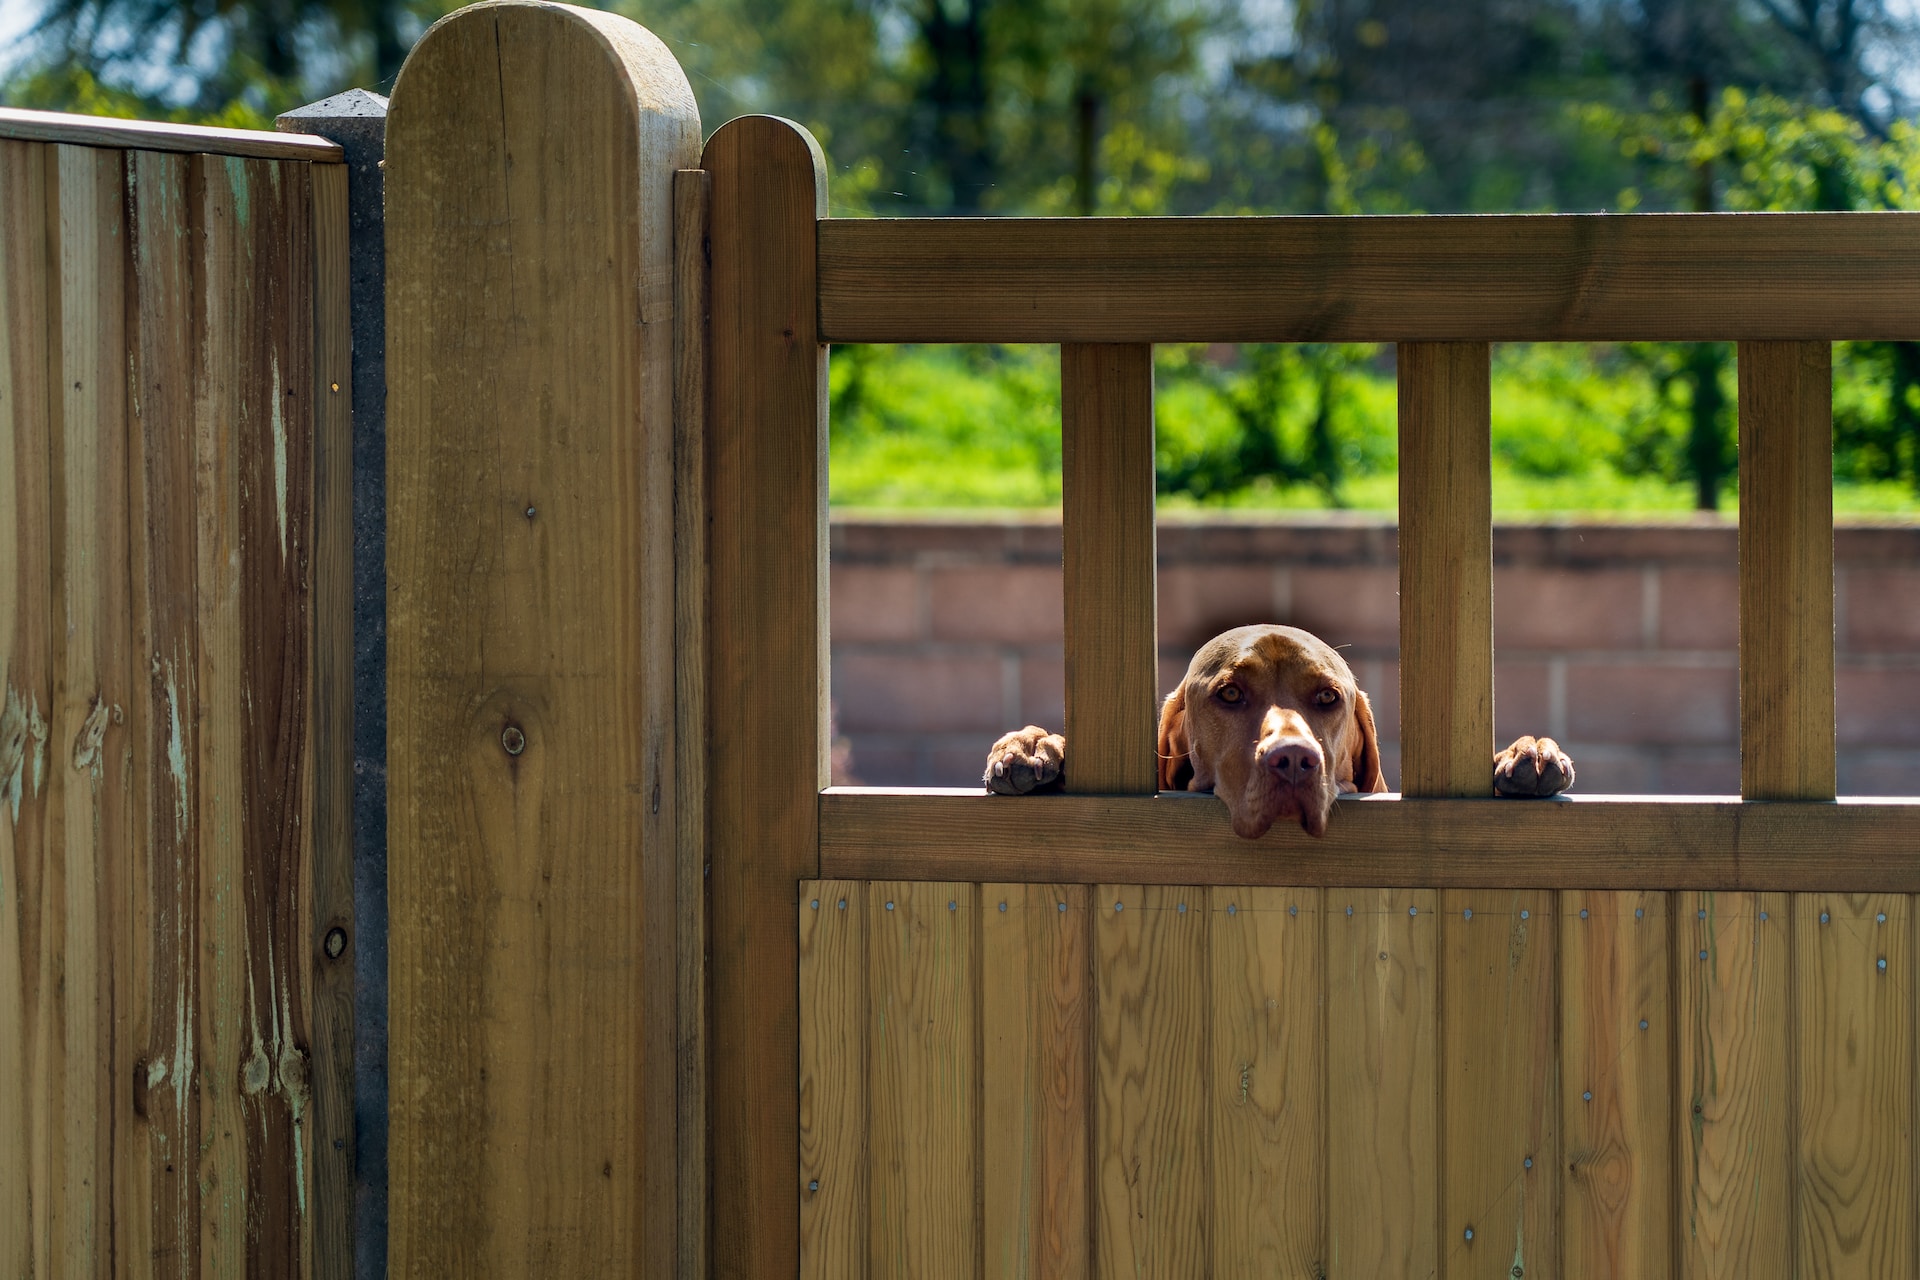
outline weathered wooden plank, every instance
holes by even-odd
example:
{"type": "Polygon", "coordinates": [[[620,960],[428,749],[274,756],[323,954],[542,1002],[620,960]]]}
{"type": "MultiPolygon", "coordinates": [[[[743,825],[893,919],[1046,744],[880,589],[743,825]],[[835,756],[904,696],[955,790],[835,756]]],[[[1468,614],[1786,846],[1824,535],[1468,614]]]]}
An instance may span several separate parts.
{"type": "Polygon", "coordinates": [[[799,914],[799,989],[800,1275],[803,1280],[860,1280],[865,1276],[868,1241],[867,1054],[868,1003],[867,886],[857,882],[817,881],[802,884],[799,914]]]}
{"type": "Polygon", "coordinates": [[[1738,349],[1740,465],[1740,735],[1743,796],[1761,800],[1820,800],[1836,794],[1831,345],[1825,342],[1743,342],[1738,349]]]}
{"type": "Polygon", "coordinates": [[[826,354],[815,329],[814,223],[826,210],[825,161],[812,137],[788,122],[753,116],[731,122],[713,134],[702,159],[711,181],[708,439],[709,684],[755,714],[710,719],[708,787],[727,803],[709,806],[711,1156],[713,1270],[723,1276],[768,1275],[791,1267],[799,1228],[791,1181],[798,1154],[792,1105],[797,1038],[791,996],[796,962],[790,933],[794,883],[818,873],[817,791],[827,783],[826,354]]]}
{"type": "Polygon", "coordinates": [[[354,1001],[353,760],[354,692],[351,343],[349,304],[348,176],[346,166],[311,165],[312,366],[311,418],[300,426],[311,433],[312,465],[312,852],[309,961],[311,976],[312,1115],[310,1122],[313,1173],[308,1222],[316,1276],[343,1280],[353,1272],[354,1144],[354,1001]]]}
{"type": "Polygon", "coordinates": [[[1424,1276],[1437,1274],[1439,1225],[1438,952],[1437,892],[1425,889],[1328,892],[1324,897],[1327,992],[1328,1275],[1424,1276]]]}
{"type": "MultiPolygon", "coordinates": [[[[392,1035],[390,1268],[397,1275],[579,1273],[667,1276],[676,1264],[676,825],[674,639],[672,173],[695,162],[699,121],[685,79],[662,44],[629,21],[560,6],[512,4],[476,9],[436,25],[414,50],[392,102],[387,137],[390,866],[392,1035]]],[[[787,960],[754,976],[795,1021],[793,877],[776,912],[758,922],[787,960]]],[[[794,1222],[795,1147],[790,1143],[756,1210],[794,1222]]],[[[797,1039],[784,1042],[784,1131],[793,1134],[797,1039]]]]}
{"type": "Polygon", "coordinates": [[[820,309],[824,338],[833,342],[1569,341],[1920,338],[1920,218],[1908,213],[1789,214],[1430,216],[1346,218],[833,219],[819,227],[820,309]]]}
{"type": "Polygon", "coordinates": [[[1490,349],[1485,343],[1404,343],[1398,348],[1400,556],[1400,712],[1402,792],[1410,796],[1486,796],[1492,791],[1493,714],[1490,453],[1490,349]]]}
{"type": "Polygon", "coordinates": [[[344,157],[340,147],[321,138],[257,131],[10,108],[0,108],[0,138],[112,149],[180,153],[203,153],[228,156],[300,161],[339,162],[344,157]]]}
{"type": "Polygon", "coordinates": [[[1671,1024],[1668,899],[1660,893],[1570,891],[1560,894],[1562,1165],[1561,1190],[1564,1270],[1570,1275],[1665,1276],[1673,1272],[1673,1159],[1671,1143],[1671,1024]]]}
{"type": "Polygon", "coordinates": [[[1915,1271],[1913,1064],[1914,1004],[1911,898],[1904,895],[1796,894],[1793,901],[1796,1106],[1798,1157],[1795,1232],[1799,1274],[1839,1277],[1911,1276],[1915,1271]]]}
{"type": "Polygon", "coordinates": [[[115,1193],[127,1190],[115,1174],[116,1136],[132,1120],[128,987],[129,874],[133,858],[131,750],[126,710],[131,700],[125,301],[124,159],[117,153],[63,146],[54,150],[57,188],[58,389],[48,404],[53,413],[54,599],[63,630],[55,650],[51,742],[49,850],[58,867],[57,945],[47,953],[56,976],[57,1067],[45,1079],[58,1098],[57,1151],[46,1187],[54,1197],[50,1270],[83,1274],[111,1269],[115,1240],[115,1193]]]}
{"type": "Polygon", "coordinates": [[[1153,793],[1157,788],[1156,727],[1157,668],[1153,374],[1151,346],[1068,345],[1061,348],[1063,531],[1063,600],[1066,661],[1065,714],[1069,752],[1065,788],[1077,792],[1153,793]]]}
{"type": "Polygon", "coordinates": [[[1321,1276],[1327,1274],[1324,966],[1321,889],[1213,887],[1209,894],[1211,1030],[1211,1274],[1218,1276],[1321,1276]]]}
{"type": "Polygon", "coordinates": [[[674,343],[675,756],[678,1050],[677,1115],[678,1275],[708,1275],[707,946],[707,644],[708,582],[706,472],[707,352],[709,299],[707,265],[710,183],[704,170],[680,170],[674,174],[674,343]]]}
{"type": "Polygon", "coordinates": [[[1224,806],[1211,795],[994,797],[978,792],[834,788],[819,799],[822,870],[842,878],[882,877],[1061,882],[1213,883],[1363,887],[1372,884],[1461,888],[1642,888],[1920,892],[1920,805],[1909,801],[1744,804],[1728,798],[1585,796],[1554,801],[1351,799],[1339,803],[1323,840],[1287,827],[1252,842],[1233,835],[1224,806]]]}
{"type": "Polygon", "coordinates": [[[1440,1035],[1440,1090],[1442,1099],[1440,1236],[1445,1276],[1505,1280],[1513,1275],[1551,1275],[1557,1265],[1560,1082],[1556,1018],[1554,895],[1548,891],[1448,890],[1440,895],[1440,985],[1443,993],[1440,1035]]]}
{"type": "Polygon", "coordinates": [[[873,1277],[974,1276],[979,1262],[978,1197],[977,985],[978,887],[966,884],[879,882],[867,887],[868,964],[868,1275],[873,1277]]]}
{"type": "Polygon", "coordinates": [[[1048,1280],[1082,1280],[1091,1275],[1088,1188],[1089,1144],[1090,893],[1085,887],[987,883],[980,888],[982,1271],[986,1276],[1048,1280]]]}
{"type": "Polygon", "coordinates": [[[1677,969],[1674,984],[1679,1123],[1677,1179],[1681,1275],[1692,1280],[1765,1280],[1793,1275],[1793,1142],[1789,966],[1791,931],[1788,896],[1782,894],[1682,893],[1674,897],[1677,969]]]}
{"type": "Polygon", "coordinates": [[[1096,1272],[1101,1275],[1202,1275],[1208,1268],[1209,1202],[1207,1045],[1205,1031],[1207,892],[1204,888],[1101,885],[1092,894],[1096,994],[1093,1098],[1093,1232],[1096,1272]]]}
{"type": "Polygon", "coordinates": [[[49,342],[59,297],[51,289],[47,251],[52,148],[23,143],[0,142],[0,312],[10,319],[0,330],[0,1072],[15,1084],[0,1091],[0,1223],[0,1273],[23,1276],[52,1269],[51,1233],[54,1198],[46,1181],[56,1142],[51,1123],[60,1095],[48,1073],[53,1056],[59,927],[53,895],[59,884],[48,841],[48,769],[59,764],[48,740],[53,701],[52,461],[49,342]]]}

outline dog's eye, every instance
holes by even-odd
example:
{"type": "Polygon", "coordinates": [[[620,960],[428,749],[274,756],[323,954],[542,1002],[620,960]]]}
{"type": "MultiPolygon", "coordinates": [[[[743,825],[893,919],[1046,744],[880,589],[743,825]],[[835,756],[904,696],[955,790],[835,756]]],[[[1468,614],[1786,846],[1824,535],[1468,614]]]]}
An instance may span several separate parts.
{"type": "Polygon", "coordinates": [[[1316,701],[1319,705],[1326,706],[1336,705],[1340,700],[1340,694],[1338,690],[1330,687],[1321,690],[1316,696],[1316,701]]]}
{"type": "Polygon", "coordinates": [[[1220,689],[1217,696],[1224,702],[1228,704],[1238,704],[1242,699],[1242,693],[1236,686],[1229,684],[1220,689]]]}

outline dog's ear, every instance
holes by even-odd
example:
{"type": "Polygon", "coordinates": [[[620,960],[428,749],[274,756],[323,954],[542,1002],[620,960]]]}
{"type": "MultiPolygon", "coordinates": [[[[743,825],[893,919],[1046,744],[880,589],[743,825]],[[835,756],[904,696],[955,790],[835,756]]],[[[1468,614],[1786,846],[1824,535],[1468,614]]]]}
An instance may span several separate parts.
{"type": "Polygon", "coordinates": [[[1194,773],[1189,757],[1189,739],[1186,728],[1185,681],[1165,699],[1159,720],[1158,737],[1158,787],[1163,791],[1185,790],[1194,773]]]}
{"type": "Polygon", "coordinates": [[[1357,791],[1364,793],[1383,793],[1389,790],[1382,767],[1376,726],[1367,695],[1363,691],[1355,690],[1355,716],[1359,732],[1353,758],[1353,779],[1357,791]]]}

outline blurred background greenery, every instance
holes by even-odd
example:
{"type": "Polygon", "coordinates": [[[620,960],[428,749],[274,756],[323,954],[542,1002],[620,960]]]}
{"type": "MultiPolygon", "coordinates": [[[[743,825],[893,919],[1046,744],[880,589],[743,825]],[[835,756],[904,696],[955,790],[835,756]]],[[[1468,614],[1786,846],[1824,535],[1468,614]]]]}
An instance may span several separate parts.
{"type": "MultiPolygon", "coordinates": [[[[709,127],[741,112],[770,111],[805,122],[830,155],[834,215],[1138,214],[1916,208],[1919,176],[1920,0],[971,0],[618,0],[607,5],[650,26],[685,65],[709,127]]],[[[12,105],[264,127],[276,112],[354,85],[387,91],[411,42],[450,5],[438,0],[0,0],[0,94],[12,105]]],[[[1495,504],[1503,514],[1647,515],[1730,508],[1736,485],[1733,352],[1722,344],[1499,347],[1494,389],[1495,504]]],[[[1393,509],[1396,480],[1392,348],[1320,345],[1159,348],[1159,477],[1163,506],[1393,509]]],[[[832,486],[836,503],[871,508],[1048,507],[1059,498],[1058,367],[1049,347],[846,347],[834,352],[832,486]]],[[[1920,518],[1920,344],[1851,342],[1835,349],[1835,503],[1842,516],[1920,518]]]]}

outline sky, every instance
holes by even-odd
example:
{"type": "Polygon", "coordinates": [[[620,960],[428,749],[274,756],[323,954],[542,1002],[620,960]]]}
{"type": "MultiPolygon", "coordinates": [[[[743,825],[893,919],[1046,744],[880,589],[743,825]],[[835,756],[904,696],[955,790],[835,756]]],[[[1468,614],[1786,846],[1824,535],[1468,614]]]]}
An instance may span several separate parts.
{"type": "Polygon", "coordinates": [[[25,52],[25,36],[37,20],[42,10],[41,0],[0,0],[0,76],[10,72],[25,52]]]}

